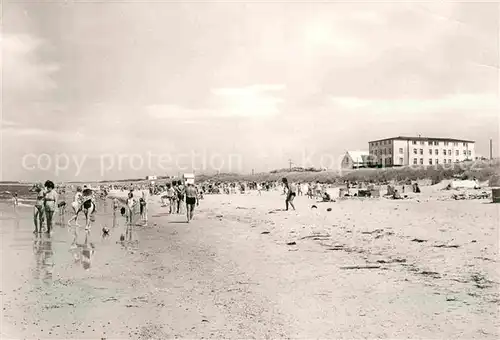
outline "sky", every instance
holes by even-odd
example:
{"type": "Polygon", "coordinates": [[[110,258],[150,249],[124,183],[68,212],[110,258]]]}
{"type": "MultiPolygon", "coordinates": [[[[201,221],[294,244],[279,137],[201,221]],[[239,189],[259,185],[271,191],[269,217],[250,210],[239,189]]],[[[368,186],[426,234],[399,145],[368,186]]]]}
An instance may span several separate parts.
{"type": "Polygon", "coordinates": [[[175,175],[179,172],[258,172],[287,167],[290,159],[296,166],[336,167],[346,150],[368,150],[368,141],[400,135],[450,137],[476,140],[476,153],[489,156],[489,139],[493,138],[496,155],[499,132],[499,5],[494,3],[423,2],[257,2],[232,1],[206,2],[139,2],[45,1],[19,2],[4,0],[1,39],[2,55],[1,180],[94,180],[134,178],[150,175],[175,175]]]}

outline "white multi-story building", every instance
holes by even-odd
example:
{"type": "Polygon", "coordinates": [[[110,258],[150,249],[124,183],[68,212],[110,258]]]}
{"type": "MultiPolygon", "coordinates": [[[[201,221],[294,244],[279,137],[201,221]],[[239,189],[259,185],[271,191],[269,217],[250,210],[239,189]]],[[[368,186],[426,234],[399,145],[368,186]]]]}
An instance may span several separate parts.
{"type": "Polygon", "coordinates": [[[448,164],[466,161],[475,159],[475,142],[468,140],[448,138],[414,137],[406,137],[400,136],[398,137],[388,138],[369,142],[369,153],[372,166],[390,166],[425,165],[448,164]]]}

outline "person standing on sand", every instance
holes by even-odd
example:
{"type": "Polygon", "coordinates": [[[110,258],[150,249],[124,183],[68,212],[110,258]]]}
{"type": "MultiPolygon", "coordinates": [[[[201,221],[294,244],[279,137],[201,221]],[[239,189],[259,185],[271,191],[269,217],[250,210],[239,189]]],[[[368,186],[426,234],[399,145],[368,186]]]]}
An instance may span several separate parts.
{"type": "Polygon", "coordinates": [[[119,202],[117,198],[115,197],[113,200],[113,228],[116,227],[116,217],[117,211],[119,207],[119,202]]]}
{"type": "Polygon", "coordinates": [[[47,234],[51,233],[53,225],[53,218],[56,208],[58,197],[58,193],[54,190],[55,186],[52,181],[49,180],[45,182],[46,193],[44,199],[44,206],[47,222],[47,234]]]}
{"type": "Polygon", "coordinates": [[[142,223],[143,221],[145,225],[147,225],[148,217],[147,218],[148,213],[147,208],[147,198],[146,191],[144,191],[142,192],[142,196],[140,199],[140,212],[142,223]]]}
{"type": "Polygon", "coordinates": [[[78,214],[80,211],[83,198],[82,189],[79,185],[76,190],[76,191],[73,202],[71,204],[73,211],[74,215],[73,216],[68,222],[68,226],[70,226],[72,221],[75,221],[75,224],[78,226],[77,220],[78,216],[78,214]]]}
{"type": "Polygon", "coordinates": [[[283,178],[282,180],[284,187],[286,191],[286,200],[285,198],[286,211],[290,210],[289,209],[289,205],[294,209],[292,210],[296,210],[294,206],[293,201],[296,196],[296,188],[294,184],[289,184],[287,179],[283,178]]]}
{"type": "Polygon", "coordinates": [[[193,217],[195,206],[197,202],[197,197],[198,193],[196,188],[193,184],[189,183],[187,186],[185,191],[186,195],[186,202],[187,220],[188,224],[193,217]]]}
{"type": "Polygon", "coordinates": [[[15,214],[17,212],[17,208],[19,204],[18,198],[18,194],[17,193],[13,193],[12,201],[15,214]]]}
{"type": "Polygon", "coordinates": [[[40,186],[39,185],[35,185],[33,190],[37,193],[36,200],[34,207],[34,211],[33,215],[35,228],[33,233],[37,234],[42,232],[43,225],[45,216],[44,205],[45,190],[40,186]]]}
{"type": "Polygon", "coordinates": [[[136,206],[137,203],[134,197],[132,192],[129,192],[127,202],[127,209],[128,207],[127,215],[127,219],[128,225],[132,225],[133,224],[134,216],[134,210],[136,206]]]}
{"type": "Polygon", "coordinates": [[[173,185],[175,185],[172,183],[167,185],[167,195],[169,203],[169,212],[170,214],[174,213],[174,208],[176,205],[176,198],[177,200],[176,192],[173,185]]]}
{"type": "Polygon", "coordinates": [[[176,189],[177,197],[177,214],[180,214],[181,210],[182,210],[181,207],[182,202],[184,202],[185,190],[185,188],[181,181],[179,181],[178,180],[176,189]]]}

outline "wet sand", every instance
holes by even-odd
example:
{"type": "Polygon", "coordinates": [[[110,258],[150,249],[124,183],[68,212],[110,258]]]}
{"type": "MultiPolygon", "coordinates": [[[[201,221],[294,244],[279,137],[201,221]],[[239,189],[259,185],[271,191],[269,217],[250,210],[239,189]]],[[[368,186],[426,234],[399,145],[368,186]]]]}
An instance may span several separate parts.
{"type": "MultiPolygon", "coordinates": [[[[363,338],[495,339],[499,337],[498,215],[500,206],[480,201],[439,201],[424,192],[421,200],[352,199],[331,203],[315,203],[319,209],[311,209],[312,201],[302,196],[296,199],[297,212],[275,211],[283,207],[283,196],[275,192],[261,194],[205,196],[192,222],[187,225],[184,215],[167,215],[168,208],[159,207],[159,197],[150,198],[149,227],[135,227],[133,238],[138,242],[116,244],[124,230],[124,219],[118,216],[119,226],[113,228],[110,212],[98,214],[90,239],[95,248],[91,267],[85,271],[83,262],[75,260],[75,250],[70,249],[72,237],[65,226],[57,226],[52,237],[37,240],[32,231],[31,210],[23,209],[16,220],[6,207],[0,218],[2,239],[2,332],[4,338],[121,338],[144,339],[189,338],[363,338]],[[111,229],[109,238],[101,238],[103,224],[111,229]]],[[[77,242],[84,244],[83,231],[77,242]]]]}

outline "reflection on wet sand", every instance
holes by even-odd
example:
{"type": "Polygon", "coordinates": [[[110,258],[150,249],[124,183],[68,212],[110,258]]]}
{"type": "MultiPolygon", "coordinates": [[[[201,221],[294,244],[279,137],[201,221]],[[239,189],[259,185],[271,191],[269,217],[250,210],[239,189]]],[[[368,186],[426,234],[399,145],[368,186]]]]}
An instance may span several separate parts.
{"type": "Polygon", "coordinates": [[[50,283],[52,281],[52,277],[54,265],[52,255],[53,257],[52,241],[50,235],[41,234],[37,234],[34,239],[33,248],[34,253],[36,262],[36,266],[33,272],[35,279],[40,280],[46,283],[50,283]]]}
{"type": "Polygon", "coordinates": [[[72,252],[75,262],[76,263],[81,263],[84,270],[89,270],[91,267],[91,262],[93,257],[95,253],[95,247],[94,243],[89,241],[89,234],[87,231],[85,234],[85,240],[83,244],[79,244],[77,241],[77,233],[75,229],[74,238],[70,248],[71,253],[72,252]]]}

